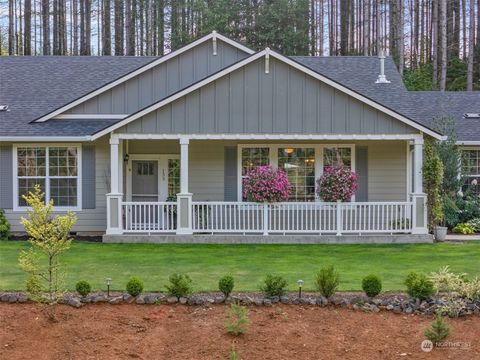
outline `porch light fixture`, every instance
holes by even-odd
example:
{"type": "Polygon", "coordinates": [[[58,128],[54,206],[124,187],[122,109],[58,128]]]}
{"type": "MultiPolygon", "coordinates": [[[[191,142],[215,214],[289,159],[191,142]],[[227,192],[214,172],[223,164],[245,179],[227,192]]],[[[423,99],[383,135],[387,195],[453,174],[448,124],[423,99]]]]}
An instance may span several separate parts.
{"type": "Polygon", "coordinates": [[[112,278],[105,278],[105,282],[107,286],[107,296],[110,297],[110,286],[112,282],[112,278]]]}
{"type": "Polygon", "coordinates": [[[297,281],[297,284],[299,288],[299,298],[301,298],[302,294],[302,288],[304,284],[304,281],[300,279],[300,280],[297,281]]]}
{"type": "Polygon", "coordinates": [[[129,160],[129,154],[128,153],[124,155],[124,162],[128,162],[129,160]]]}
{"type": "Polygon", "coordinates": [[[290,154],[293,153],[294,149],[292,148],[285,148],[284,150],[286,154],[290,154]]]}

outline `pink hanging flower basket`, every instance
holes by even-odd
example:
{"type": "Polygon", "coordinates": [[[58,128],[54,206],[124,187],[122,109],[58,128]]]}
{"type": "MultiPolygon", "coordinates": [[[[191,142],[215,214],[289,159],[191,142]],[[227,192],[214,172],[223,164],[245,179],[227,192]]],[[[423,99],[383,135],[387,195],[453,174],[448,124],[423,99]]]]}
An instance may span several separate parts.
{"type": "Polygon", "coordinates": [[[330,166],[332,167],[327,167],[322,175],[317,181],[317,188],[316,190],[319,197],[325,202],[350,201],[352,197],[355,193],[358,187],[357,178],[357,174],[349,168],[345,166],[330,166]]]}
{"type": "Polygon", "coordinates": [[[252,202],[265,202],[269,203],[280,202],[288,200],[291,187],[286,174],[283,170],[274,168],[271,166],[257,166],[250,170],[243,179],[243,197],[252,202]]]}

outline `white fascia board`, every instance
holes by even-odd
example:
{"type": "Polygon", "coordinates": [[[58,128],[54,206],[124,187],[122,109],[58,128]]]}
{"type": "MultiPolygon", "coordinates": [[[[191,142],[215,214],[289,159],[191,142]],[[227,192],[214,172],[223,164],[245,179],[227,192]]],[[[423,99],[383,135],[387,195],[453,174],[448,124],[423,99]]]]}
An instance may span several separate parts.
{"type": "Polygon", "coordinates": [[[50,113],[45,115],[34,121],[35,122],[44,122],[78,105],[132,78],[141,74],[146,71],[183,53],[215,37],[251,55],[254,51],[220,34],[213,32],[187,45],[159,58],[120,78],[86,95],[50,113]]]}
{"type": "Polygon", "coordinates": [[[125,118],[130,114],[61,114],[52,118],[52,120],[69,120],[73,119],[90,120],[120,120],[125,118]]]}
{"type": "Polygon", "coordinates": [[[261,51],[222,70],[205,79],[194,84],[162,100],[135,113],[121,121],[93,135],[92,138],[96,139],[105,135],[119,128],[124,126],[133,121],[172,102],[226,75],[260,58],[265,55],[265,51],[261,51]]]}
{"type": "Polygon", "coordinates": [[[480,146],[480,141],[457,141],[456,143],[457,145],[468,146],[480,146]]]}
{"type": "Polygon", "coordinates": [[[48,136],[40,137],[32,136],[28,137],[22,136],[14,137],[16,136],[0,136],[0,141],[5,142],[64,142],[81,141],[79,142],[91,141],[93,140],[91,136],[61,136],[57,137],[53,136],[48,136]]]}
{"type": "Polygon", "coordinates": [[[323,140],[327,141],[332,140],[382,140],[403,140],[408,141],[422,139],[422,134],[333,134],[187,134],[136,134],[114,133],[110,136],[115,139],[130,140],[178,140],[182,139],[197,140],[323,140]]]}
{"type": "Polygon", "coordinates": [[[294,61],[269,49],[266,49],[232,65],[217,73],[191,86],[144,109],[105,129],[98,133],[93,135],[94,139],[98,138],[127,124],[147,114],[164,106],[189,93],[218,79],[223,76],[236,70],[250,63],[267,54],[315,78],[372,107],[412,127],[439,140],[444,140],[444,136],[429,129],[366,97],[294,61]]]}

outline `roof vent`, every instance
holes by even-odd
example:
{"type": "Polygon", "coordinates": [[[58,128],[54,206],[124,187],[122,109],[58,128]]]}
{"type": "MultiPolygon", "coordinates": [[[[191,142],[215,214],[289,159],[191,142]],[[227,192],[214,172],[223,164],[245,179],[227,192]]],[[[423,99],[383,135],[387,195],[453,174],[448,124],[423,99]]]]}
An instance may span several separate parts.
{"type": "Polygon", "coordinates": [[[8,109],[8,105],[0,105],[0,111],[7,111],[8,109]]]}
{"type": "Polygon", "coordinates": [[[464,116],[465,119],[476,119],[480,118],[480,113],[465,113],[464,116]]]}
{"type": "Polygon", "coordinates": [[[376,83],[389,83],[391,82],[387,80],[385,73],[385,56],[383,50],[381,50],[379,54],[380,64],[380,73],[377,80],[376,79],[376,83]]]}

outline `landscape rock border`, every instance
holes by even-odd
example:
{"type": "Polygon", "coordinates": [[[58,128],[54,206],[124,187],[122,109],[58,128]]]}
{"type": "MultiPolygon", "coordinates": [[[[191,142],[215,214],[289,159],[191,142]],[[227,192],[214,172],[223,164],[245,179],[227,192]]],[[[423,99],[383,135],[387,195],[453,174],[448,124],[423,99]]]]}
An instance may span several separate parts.
{"type": "MultiPolygon", "coordinates": [[[[127,293],[111,292],[109,297],[105,292],[98,292],[83,297],[75,293],[68,293],[64,295],[61,303],[78,308],[87,304],[95,304],[102,303],[114,305],[125,304],[171,304],[176,304],[190,306],[208,306],[216,304],[230,303],[235,302],[247,306],[270,306],[278,304],[317,306],[332,306],[347,307],[357,311],[372,312],[389,311],[400,314],[417,314],[432,315],[446,302],[438,296],[425,301],[412,301],[408,295],[401,293],[387,293],[371,298],[361,293],[344,293],[340,292],[328,299],[316,293],[304,293],[300,299],[297,293],[290,293],[283,296],[266,297],[259,293],[237,293],[226,299],[219,293],[199,293],[184,297],[177,298],[161,293],[146,293],[133,297],[127,293]]],[[[25,303],[30,301],[27,294],[20,292],[0,292],[0,302],[9,303],[25,303]]],[[[480,316],[480,300],[466,301],[465,307],[460,311],[459,316],[474,314],[480,316]]]]}

